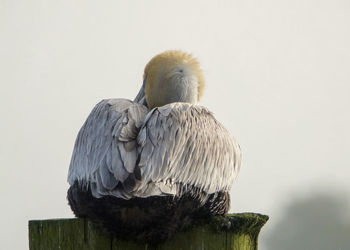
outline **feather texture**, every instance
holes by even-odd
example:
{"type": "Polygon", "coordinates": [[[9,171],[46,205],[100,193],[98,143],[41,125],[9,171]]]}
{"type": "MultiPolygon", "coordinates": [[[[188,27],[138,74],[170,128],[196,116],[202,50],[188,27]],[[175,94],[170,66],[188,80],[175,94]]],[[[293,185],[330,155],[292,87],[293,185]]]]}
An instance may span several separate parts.
{"type": "Polygon", "coordinates": [[[72,186],[76,180],[81,184],[91,188],[92,195],[97,198],[107,195],[111,195],[119,198],[128,199],[135,197],[163,196],[168,195],[181,195],[183,187],[190,186],[194,187],[201,192],[212,194],[219,191],[228,192],[239,170],[241,158],[239,146],[229,133],[214,117],[206,108],[188,103],[173,103],[150,110],[141,104],[124,99],[111,99],[102,101],[96,105],[79,132],[75,145],[69,171],[68,181],[72,186]]]}

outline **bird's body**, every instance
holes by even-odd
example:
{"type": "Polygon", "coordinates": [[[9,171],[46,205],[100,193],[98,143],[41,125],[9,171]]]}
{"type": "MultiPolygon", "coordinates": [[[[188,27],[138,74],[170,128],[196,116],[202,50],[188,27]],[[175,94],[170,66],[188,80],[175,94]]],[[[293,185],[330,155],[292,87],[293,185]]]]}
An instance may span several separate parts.
{"type": "Polygon", "coordinates": [[[222,126],[206,108],[196,105],[203,92],[204,81],[197,61],[187,54],[176,51],[167,51],[153,58],[145,68],[144,83],[135,100],[117,99],[104,100],[97,104],[89,116],[78,134],[69,170],[68,181],[71,186],[68,192],[68,199],[74,213],[79,217],[88,217],[102,224],[111,231],[121,236],[136,237],[139,241],[157,242],[170,237],[172,233],[190,223],[194,218],[212,214],[224,214],[228,212],[230,202],[228,193],[240,167],[240,153],[238,145],[227,130],[222,126]]]}

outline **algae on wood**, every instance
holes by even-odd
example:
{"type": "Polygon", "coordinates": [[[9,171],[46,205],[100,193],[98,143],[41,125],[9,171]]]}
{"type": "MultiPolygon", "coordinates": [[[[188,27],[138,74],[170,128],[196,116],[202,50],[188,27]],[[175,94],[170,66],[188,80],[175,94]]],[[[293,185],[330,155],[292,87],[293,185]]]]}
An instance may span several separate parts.
{"type": "Polygon", "coordinates": [[[88,219],[67,219],[37,220],[29,221],[29,246],[31,250],[78,249],[91,250],[89,249],[106,250],[139,250],[143,249],[152,250],[179,250],[184,249],[198,250],[196,249],[207,250],[211,249],[220,250],[253,250],[257,249],[257,243],[258,235],[262,226],[267,222],[268,216],[250,213],[242,214],[230,214],[224,217],[220,216],[216,216],[205,222],[200,222],[191,228],[183,232],[179,232],[171,239],[155,247],[145,244],[141,244],[112,237],[106,233],[88,219]]]}

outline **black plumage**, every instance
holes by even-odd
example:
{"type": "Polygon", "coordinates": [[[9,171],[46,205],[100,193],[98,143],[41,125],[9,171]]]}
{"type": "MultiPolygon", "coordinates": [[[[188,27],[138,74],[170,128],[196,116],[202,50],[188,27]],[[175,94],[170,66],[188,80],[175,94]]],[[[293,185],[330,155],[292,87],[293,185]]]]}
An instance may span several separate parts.
{"type": "Polygon", "coordinates": [[[134,198],[127,200],[110,196],[106,196],[99,198],[93,197],[90,189],[82,186],[77,182],[68,189],[68,201],[75,215],[81,218],[89,218],[100,225],[115,236],[122,238],[135,240],[139,242],[146,242],[154,245],[170,238],[175,232],[185,230],[198,220],[205,219],[213,215],[223,215],[228,212],[230,200],[228,192],[219,192],[209,195],[202,193],[197,189],[192,187],[183,188],[181,197],[171,196],[153,196],[145,198],[134,198]],[[203,205],[203,196],[206,196],[206,201],[203,205]],[[186,192],[185,190],[191,190],[186,192]]]}

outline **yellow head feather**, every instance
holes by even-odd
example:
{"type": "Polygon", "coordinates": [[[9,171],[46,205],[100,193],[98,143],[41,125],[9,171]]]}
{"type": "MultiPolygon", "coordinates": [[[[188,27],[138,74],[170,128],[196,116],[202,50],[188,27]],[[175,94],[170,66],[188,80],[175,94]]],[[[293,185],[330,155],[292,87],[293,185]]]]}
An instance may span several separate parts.
{"type": "Polygon", "coordinates": [[[147,77],[145,87],[145,93],[147,102],[150,108],[152,108],[161,105],[165,105],[161,103],[157,103],[157,96],[153,96],[159,93],[154,91],[154,88],[160,88],[159,92],[162,91],[162,88],[166,88],[165,84],[168,79],[173,75],[176,69],[184,69],[196,78],[197,86],[197,101],[199,101],[203,94],[205,84],[203,74],[198,61],[190,54],[175,50],[169,50],[157,55],[151,59],[145,68],[144,73],[144,78],[147,77]],[[157,81],[161,83],[156,85],[157,81]]]}

